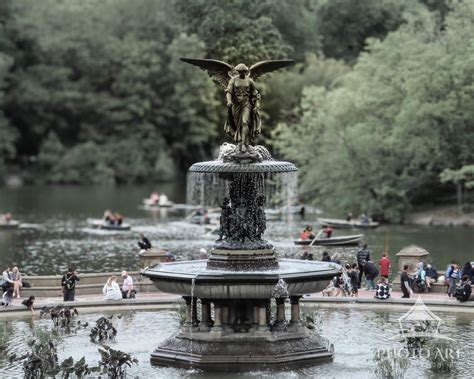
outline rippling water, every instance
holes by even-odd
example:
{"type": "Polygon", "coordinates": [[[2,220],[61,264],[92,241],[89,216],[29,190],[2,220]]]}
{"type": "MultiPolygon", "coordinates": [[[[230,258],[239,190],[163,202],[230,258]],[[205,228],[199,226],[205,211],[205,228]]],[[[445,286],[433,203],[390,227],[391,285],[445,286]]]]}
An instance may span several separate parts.
{"type": "MultiPolygon", "coordinates": [[[[0,259],[2,263],[15,264],[28,274],[53,274],[62,272],[70,263],[74,263],[80,272],[88,272],[108,270],[136,269],[138,265],[136,241],[140,232],[145,233],[155,245],[168,248],[180,259],[194,259],[199,257],[199,250],[203,248],[210,249],[216,236],[207,235],[203,227],[189,224],[183,220],[187,213],[183,210],[178,211],[166,210],[159,212],[151,212],[140,209],[141,200],[156,188],[135,186],[129,187],[25,187],[18,189],[0,189],[0,210],[11,210],[19,220],[25,223],[20,230],[0,231],[0,259]],[[88,228],[85,220],[89,217],[100,217],[106,208],[118,210],[126,216],[126,222],[132,224],[132,230],[124,232],[100,231],[88,228]]],[[[429,250],[434,264],[442,271],[453,257],[461,262],[473,259],[474,236],[471,228],[392,226],[383,226],[375,230],[363,231],[375,257],[379,257],[387,238],[389,243],[389,250],[392,255],[409,244],[417,244],[429,250]]],[[[272,242],[280,257],[299,258],[306,247],[294,246],[292,240],[297,238],[300,230],[308,223],[315,224],[315,215],[308,214],[305,220],[298,216],[287,217],[274,221],[268,221],[265,237],[272,242]]],[[[354,259],[355,248],[330,248],[312,247],[316,259],[320,258],[323,250],[329,250],[331,255],[338,253],[342,259],[354,259]]],[[[156,189],[166,192],[172,201],[184,202],[184,184],[174,183],[156,189]]],[[[360,233],[360,230],[335,231],[335,235],[360,233]]]]}
{"type": "MultiPolygon", "coordinates": [[[[142,311],[123,313],[122,319],[113,318],[113,322],[118,330],[118,335],[115,341],[110,343],[111,347],[133,354],[139,359],[139,365],[131,368],[127,372],[130,377],[151,378],[199,377],[206,378],[274,378],[275,376],[289,378],[302,378],[313,377],[338,378],[350,376],[354,378],[366,378],[372,375],[372,357],[376,348],[394,346],[395,342],[389,339],[399,334],[397,319],[404,313],[399,311],[375,311],[348,309],[316,308],[322,320],[322,332],[335,346],[335,358],[333,362],[317,366],[288,371],[257,371],[242,373],[215,374],[193,370],[157,367],[151,366],[149,362],[150,353],[165,339],[174,333],[178,328],[178,319],[175,311],[142,311]]],[[[470,377],[474,368],[472,353],[474,349],[474,316],[470,314],[437,313],[445,322],[441,328],[442,333],[455,338],[458,347],[463,351],[458,365],[460,377],[470,377]]],[[[5,377],[20,377],[22,370],[19,362],[7,363],[6,354],[26,352],[26,341],[30,335],[33,327],[52,328],[52,322],[48,320],[15,320],[1,323],[9,334],[9,346],[6,352],[0,353],[0,376],[5,377]]],[[[90,342],[88,335],[90,329],[79,329],[77,333],[66,335],[62,338],[58,348],[60,361],[72,355],[75,360],[84,356],[89,365],[96,365],[98,360],[97,345],[90,342]]],[[[426,377],[430,375],[426,362],[418,359],[411,359],[407,377],[426,377]]],[[[77,319],[91,324],[103,314],[80,315],[77,319]]]]}

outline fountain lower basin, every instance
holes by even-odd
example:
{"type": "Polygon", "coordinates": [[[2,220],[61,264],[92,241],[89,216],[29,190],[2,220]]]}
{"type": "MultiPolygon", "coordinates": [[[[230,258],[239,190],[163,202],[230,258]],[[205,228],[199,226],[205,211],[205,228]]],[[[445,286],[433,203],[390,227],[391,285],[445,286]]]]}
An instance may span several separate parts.
{"type": "Polygon", "coordinates": [[[245,271],[239,271],[219,269],[211,269],[207,267],[207,260],[188,261],[184,262],[162,263],[148,268],[141,274],[151,279],[160,291],[181,295],[195,296],[199,298],[216,299],[267,299],[272,297],[272,293],[280,278],[287,284],[288,296],[301,296],[305,294],[322,291],[333,277],[340,274],[341,269],[339,265],[332,263],[313,261],[304,261],[292,259],[280,259],[278,267],[270,269],[254,270],[250,268],[245,271]]]}

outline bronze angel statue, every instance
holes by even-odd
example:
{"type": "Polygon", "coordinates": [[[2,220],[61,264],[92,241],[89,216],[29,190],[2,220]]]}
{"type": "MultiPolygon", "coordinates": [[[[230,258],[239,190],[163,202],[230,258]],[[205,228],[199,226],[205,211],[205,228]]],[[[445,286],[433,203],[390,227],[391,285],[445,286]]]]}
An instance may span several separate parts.
{"type": "Polygon", "coordinates": [[[241,63],[234,67],[227,63],[218,60],[210,59],[201,59],[181,58],[182,61],[196,66],[206,71],[213,80],[225,89],[228,112],[228,116],[225,125],[225,131],[232,136],[237,145],[237,151],[244,154],[250,151],[248,147],[255,144],[255,139],[261,132],[261,120],[259,112],[259,102],[260,96],[254,81],[262,75],[294,64],[294,60],[276,60],[262,61],[255,64],[248,68],[245,64],[241,63]]]}

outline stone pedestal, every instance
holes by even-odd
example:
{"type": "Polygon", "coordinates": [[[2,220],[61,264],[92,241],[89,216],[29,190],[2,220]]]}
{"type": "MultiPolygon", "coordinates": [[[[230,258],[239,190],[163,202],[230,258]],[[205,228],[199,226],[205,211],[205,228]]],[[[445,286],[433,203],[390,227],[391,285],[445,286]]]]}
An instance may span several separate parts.
{"type": "Polygon", "coordinates": [[[152,248],[147,250],[141,250],[138,255],[139,257],[139,263],[141,270],[146,268],[162,262],[166,262],[168,258],[166,250],[158,248],[152,248]]]}
{"type": "Polygon", "coordinates": [[[415,245],[411,245],[404,248],[396,254],[398,258],[399,266],[399,273],[403,270],[404,265],[409,265],[408,272],[415,272],[417,264],[420,260],[426,263],[429,257],[429,252],[421,247],[415,245]]]}

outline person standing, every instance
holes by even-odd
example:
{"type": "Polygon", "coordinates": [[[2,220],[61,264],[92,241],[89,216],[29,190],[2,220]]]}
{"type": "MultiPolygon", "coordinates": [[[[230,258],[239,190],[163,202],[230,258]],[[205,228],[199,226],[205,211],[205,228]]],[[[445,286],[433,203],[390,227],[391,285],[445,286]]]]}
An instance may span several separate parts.
{"type": "Polygon", "coordinates": [[[366,281],[366,285],[368,290],[375,290],[376,288],[374,280],[379,275],[379,271],[376,266],[372,261],[368,260],[369,261],[364,262],[364,266],[366,281]]]}
{"type": "Polygon", "coordinates": [[[381,277],[388,279],[390,272],[390,270],[391,260],[388,258],[386,253],[384,253],[383,252],[382,257],[379,261],[380,273],[381,277]]]}
{"type": "Polygon", "coordinates": [[[412,291],[410,285],[410,279],[408,273],[409,266],[404,264],[403,269],[403,270],[400,275],[400,284],[403,295],[402,298],[410,298],[410,293],[412,293],[412,291]]]}
{"type": "Polygon", "coordinates": [[[455,294],[457,281],[460,279],[460,272],[459,267],[454,261],[449,267],[446,274],[446,279],[447,277],[449,285],[448,292],[448,296],[451,297],[455,294]]]}
{"type": "Polygon", "coordinates": [[[127,271],[122,271],[121,275],[123,279],[122,290],[122,298],[125,299],[131,295],[131,294],[134,289],[133,281],[132,277],[128,275],[127,271]]]}
{"type": "Polygon", "coordinates": [[[365,262],[370,260],[370,252],[367,247],[367,244],[364,244],[362,249],[358,251],[357,256],[357,260],[359,271],[359,288],[360,288],[362,281],[362,277],[364,273],[365,269],[364,268],[364,264],[365,262]]]}
{"type": "Polygon", "coordinates": [[[75,297],[75,290],[76,282],[80,280],[77,275],[77,274],[74,269],[75,268],[69,267],[67,273],[63,275],[61,283],[63,290],[63,301],[74,301],[75,297]]]}

